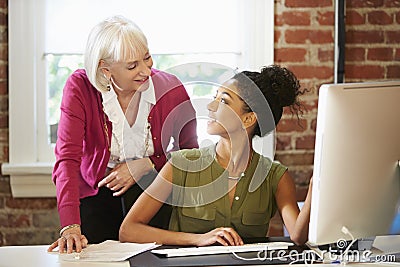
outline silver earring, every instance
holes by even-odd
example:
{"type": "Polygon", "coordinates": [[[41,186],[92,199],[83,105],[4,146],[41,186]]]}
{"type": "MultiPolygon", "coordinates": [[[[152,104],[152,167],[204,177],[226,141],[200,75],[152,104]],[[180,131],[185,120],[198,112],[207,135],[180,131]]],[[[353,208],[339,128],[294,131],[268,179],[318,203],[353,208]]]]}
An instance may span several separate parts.
{"type": "Polygon", "coordinates": [[[105,79],[109,82],[107,83],[106,87],[108,91],[110,91],[112,87],[111,88],[111,83],[110,79],[107,78],[106,74],[103,74],[105,79]]]}

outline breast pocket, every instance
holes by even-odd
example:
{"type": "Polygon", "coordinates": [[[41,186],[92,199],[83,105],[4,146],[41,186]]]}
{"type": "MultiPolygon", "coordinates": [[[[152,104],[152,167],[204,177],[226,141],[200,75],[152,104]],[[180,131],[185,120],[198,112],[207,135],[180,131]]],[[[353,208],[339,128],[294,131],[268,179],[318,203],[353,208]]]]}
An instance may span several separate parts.
{"type": "Polygon", "coordinates": [[[248,212],[243,212],[242,219],[242,229],[241,233],[243,237],[265,237],[267,233],[268,228],[270,219],[268,215],[268,212],[256,212],[246,211],[248,212]]]}
{"type": "Polygon", "coordinates": [[[201,206],[197,207],[182,207],[182,216],[180,216],[180,227],[183,232],[200,233],[205,233],[214,229],[215,227],[216,207],[208,206],[201,206]]]}

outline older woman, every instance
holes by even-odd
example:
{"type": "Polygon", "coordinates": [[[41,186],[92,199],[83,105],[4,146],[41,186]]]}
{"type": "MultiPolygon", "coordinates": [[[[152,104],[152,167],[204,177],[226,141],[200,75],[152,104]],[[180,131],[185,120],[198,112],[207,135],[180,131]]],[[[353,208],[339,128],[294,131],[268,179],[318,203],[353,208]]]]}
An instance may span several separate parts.
{"type": "MultiPolygon", "coordinates": [[[[61,252],[80,251],[88,242],[95,243],[110,239],[118,239],[118,231],[124,215],[123,209],[128,209],[144,188],[149,185],[166,161],[166,149],[173,139],[173,150],[198,147],[197,141],[195,113],[185,89],[181,83],[175,76],[152,68],[153,62],[145,35],[133,22],[123,17],[116,16],[105,20],[94,27],[89,36],[86,48],[84,61],[85,69],[76,70],[69,78],[64,88],[55,154],[56,161],[53,173],[53,179],[57,189],[58,208],[61,225],[60,237],[49,248],[49,252],[58,246],[61,252]]],[[[167,227],[170,213],[166,207],[161,209],[153,221],[156,227],[167,227]]]]}

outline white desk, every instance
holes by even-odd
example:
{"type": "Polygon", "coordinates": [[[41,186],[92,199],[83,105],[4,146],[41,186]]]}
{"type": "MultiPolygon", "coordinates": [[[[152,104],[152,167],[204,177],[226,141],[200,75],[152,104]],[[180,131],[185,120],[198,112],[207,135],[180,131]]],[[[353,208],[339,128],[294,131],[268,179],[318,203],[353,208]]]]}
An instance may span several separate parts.
{"type": "MultiPolygon", "coordinates": [[[[130,265],[128,261],[120,262],[71,262],[61,261],[57,253],[48,253],[47,251],[48,245],[40,245],[36,246],[10,246],[0,247],[0,267],[20,267],[24,266],[35,267],[75,267],[79,266],[98,267],[129,267],[130,265]]],[[[359,264],[352,264],[350,263],[346,266],[355,267],[385,266],[389,267],[400,266],[400,263],[385,263],[379,264],[375,263],[371,264],[367,263],[359,264]]],[[[342,265],[322,264],[314,264],[318,267],[325,267],[340,266],[342,265]]],[[[288,265],[251,265],[254,266],[290,266],[288,265]]],[[[305,267],[310,265],[301,264],[291,265],[292,266],[305,267]]]]}
{"type": "Polygon", "coordinates": [[[107,267],[129,267],[130,265],[128,261],[120,262],[73,262],[61,261],[59,258],[58,253],[48,253],[47,251],[48,245],[38,245],[36,246],[10,246],[0,247],[0,267],[21,267],[25,266],[34,267],[72,267],[85,266],[92,267],[90,266],[107,267]]]}

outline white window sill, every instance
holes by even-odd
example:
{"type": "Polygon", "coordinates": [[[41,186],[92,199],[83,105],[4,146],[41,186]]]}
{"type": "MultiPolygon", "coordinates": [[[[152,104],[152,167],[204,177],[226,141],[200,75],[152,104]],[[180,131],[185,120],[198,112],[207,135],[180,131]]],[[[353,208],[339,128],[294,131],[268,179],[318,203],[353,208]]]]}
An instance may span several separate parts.
{"type": "Polygon", "coordinates": [[[52,181],[51,176],[53,168],[53,163],[46,162],[44,163],[32,163],[20,164],[4,163],[1,165],[2,175],[10,175],[10,184],[11,188],[12,196],[16,198],[43,197],[56,197],[56,189],[54,184],[52,181]]]}

